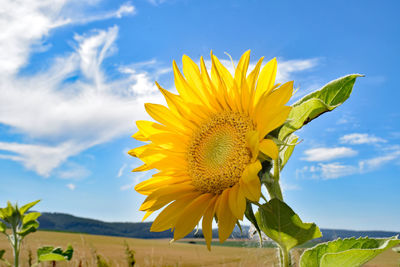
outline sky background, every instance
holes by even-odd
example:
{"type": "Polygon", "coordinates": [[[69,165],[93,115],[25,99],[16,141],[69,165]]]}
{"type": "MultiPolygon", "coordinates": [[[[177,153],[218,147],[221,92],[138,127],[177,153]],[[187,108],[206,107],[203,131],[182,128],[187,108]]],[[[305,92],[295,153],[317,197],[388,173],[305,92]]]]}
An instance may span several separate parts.
{"type": "Polygon", "coordinates": [[[360,73],[366,76],[357,80],[351,98],[337,109],[318,118],[297,133],[303,141],[296,148],[282,175],[285,201],[306,221],[314,222],[322,228],[400,231],[400,112],[398,108],[400,93],[398,85],[400,54],[399,50],[400,34],[399,1],[391,1],[195,1],[166,0],[108,1],[48,0],[14,1],[1,0],[0,12],[0,207],[8,200],[22,204],[38,199],[43,199],[37,206],[38,211],[60,212],[108,221],[140,221],[143,215],[138,209],[144,198],[133,190],[134,185],[150,177],[152,173],[131,173],[132,169],[141,164],[125,152],[141,144],[130,137],[136,131],[135,120],[149,119],[142,105],[147,102],[164,103],[154,84],[155,79],[167,89],[174,90],[172,67],[173,58],[180,64],[183,53],[198,62],[201,55],[209,62],[211,49],[228,67],[232,65],[224,52],[230,53],[236,63],[245,50],[252,49],[252,65],[262,56],[278,59],[278,83],[293,80],[298,90],[292,102],[332,80],[350,73],[360,73]]]}

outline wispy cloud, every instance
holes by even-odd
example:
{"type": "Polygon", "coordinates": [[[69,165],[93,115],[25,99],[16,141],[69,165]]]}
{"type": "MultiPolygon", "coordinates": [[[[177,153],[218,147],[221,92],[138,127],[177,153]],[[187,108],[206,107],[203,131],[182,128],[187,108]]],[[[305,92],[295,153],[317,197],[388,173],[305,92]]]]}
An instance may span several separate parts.
{"type": "Polygon", "coordinates": [[[322,147],[320,148],[315,148],[309,149],[304,152],[305,156],[306,157],[300,158],[303,160],[313,162],[329,161],[334,159],[347,157],[351,157],[356,156],[358,152],[350,148],[346,147],[342,147],[328,148],[322,147]]]}
{"type": "Polygon", "coordinates": [[[76,189],[76,185],[71,183],[70,183],[66,185],[71,191],[72,191],[76,189]]]}
{"type": "MultiPolygon", "coordinates": [[[[153,83],[156,74],[143,71],[139,68],[123,73],[119,78],[110,80],[101,66],[104,60],[116,51],[115,42],[118,35],[118,27],[114,26],[104,30],[94,30],[82,35],[74,35],[75,48],[69,53],[54,58],[48,68],[32,75],[22,75],[17,72],[27,64],[33,44],[41,43],[56,25],[61,25],[60,21],[65,21],[64,1],[32,1],[25,4],[10,0],[4,7],[8,16],[0,16],[0,23],[6,31],[0,36],[0,48],[2,52],[0,59],[0,122],[26,138],[30,143],[0,142],[0,158],[12,160],[22,163],[26,168],[34,171],[43,176],[49,176],[53,170],[65,162],[70,157],[76,155],[93,146],[134,131],[134,121],[140,118],[147,118],[143,108],[143,102],[163,102],[153,83]]],[[[112,14],[117,17],[134,11],[134,7],[129,4],[125,4],[112,14]]],[[[110,18],[103,14],[97,18],[110,18]]],[[[64,176],[71,175],[65,172],[64,176]]],[[[147,64],[157,65],[153,62],[147,64]]]]}
{"type": "Polygon", "coordinates": [[[349,134],[345,135],[340,138],[340,142],[344,144],[353,144],[351,145],[360,144],[369,144],[382,143],[386,143],[387,141],[388,140],[364,133],[352,133],[354,134],[349,134]]]}
{"type": "Polygon", "coordinates": [[[122,165],[118,172],[117,177],[118,178],[122,176],[123,175],[125,168],[126,170],[127,164],[126,163],[122,165]]]}
{"type": "Polygon", "coordinates": [[[400,158],[400,146],[392,146],[390,149],[386,154],[372,158],[360,161],[359,164],[361,172],[367,172],[375,170],[380,168],[384,165],[395,160],[400,158]]]}
{"type": "Polygon", "coordinates": [[[80,180],[86,178],[91,175],[91,173],[88,169],[81,165],[74,163],[68,163],[65,169],[57,171],[56,176],[60,178],[65,179],[80,180]]]}
{"type": "Polygon", "coordinates": [[[296,177],[299,178],[326,179],[334,179],[346,176],[357,174],[364,174],[370,172],[375,171],[381,168],[385,165],[400,159],[400,146],[394,145],[395,146],[387,147],[382,150],[383,155],[378,156],[367,159],[360,160],[355,164],[344,164],[339,162],[325,163],[318,163],[317,165],[305,166],[297,170],[296,171],[296,177]]]}

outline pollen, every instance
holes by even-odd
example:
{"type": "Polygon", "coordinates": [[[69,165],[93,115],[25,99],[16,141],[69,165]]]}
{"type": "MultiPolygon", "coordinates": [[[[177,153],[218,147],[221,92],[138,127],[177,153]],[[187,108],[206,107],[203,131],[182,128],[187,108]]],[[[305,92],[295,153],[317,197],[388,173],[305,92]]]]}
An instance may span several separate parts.
{"type": "Polygon", "coordinates": [[[234,112],[224,112],[212,116],[202,124],[192,136],[188,151],[188,171],[192,179],[192,183],[200,192],[207,193],[221,194],[224,190],[237,184],[246,166],[250,162],[251,154],[246,139],[246,134],[250,131],[254,129],[254,125],[248,116],[234,112]]]}

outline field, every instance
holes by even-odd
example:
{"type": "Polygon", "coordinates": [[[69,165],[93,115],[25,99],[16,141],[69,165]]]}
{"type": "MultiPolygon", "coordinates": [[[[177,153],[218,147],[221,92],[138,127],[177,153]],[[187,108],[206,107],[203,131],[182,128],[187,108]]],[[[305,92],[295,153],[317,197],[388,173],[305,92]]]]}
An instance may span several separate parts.
{"type": "MultiPolygon", "coordinates": [[[[39,231],[28,236],[25,241],[21,258],[22,266],[28,266],[28,250],[36,251],[38,247],[46,245],[59,246],[65,248],[70,242],[75,250],[73,259],[70,263],[57,264],[57,266],[80,266],[96,266],[96,255],[99,255],[109,263],[109,266],[127,266],[125,255],[124,240],[128,243],[131,249],[135,250],[136,266],[252,266],[277,266],[277,262],[275,250],[271,248],[235,247],[213,246],[210,253],[203,244],[191,244],[184,242],[176,242],[170,245],[168,240],[164,239],[149,239],[151,240],[91,235],[70,233],[39,231]]],[[[384,267],[399,266],[400,257],[391,250],[380,255],[372,261],[365,265],[369,267],[384,267]]],[[[9,245],[4,236],[0,236],[0,249],[7,249],[6,257],[9,261],[12,254],[9,245]]],[[[296,251],[294,256],[297,258],[300,251],[296,251]]],[[[50,264],[41,266],[52,266],[50,264]]]]}

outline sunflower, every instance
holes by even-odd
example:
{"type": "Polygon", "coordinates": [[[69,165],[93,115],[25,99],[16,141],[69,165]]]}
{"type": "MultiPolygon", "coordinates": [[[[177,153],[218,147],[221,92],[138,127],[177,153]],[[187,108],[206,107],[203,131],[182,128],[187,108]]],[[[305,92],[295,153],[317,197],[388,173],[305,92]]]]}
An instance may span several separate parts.
{"type": "Polygon", "coordinates": [[[202,218],[202,230],[209,250],[212,237],[212,222],[215,216],[218,223],[220,243],[224,242],[231,234],[237,221],[243,219],[247,201],[258,202],[261,195],[261,185],[258,174],[262,167],[261,162],[278,158],[278,146],[267,134],[283,124],[287,118],[291,108],[285,105],[293,94],[293,81],[280,85],[275,83],[277,64],[275,57],[261,69],[263,58],[259,60],[252,71],[247,75],[250,58],[250,50],[242,55],[233,75],[223,66],[216,56],[211,53],[212,68],[210,78],[203,58],[201,56],[199,68],[187,55],[183,56],[183,75],[174,60],[173,65],[175,84],[178,94],[174,94],[164,89],[157,83],[158,88],[165,98],[168,106],[146,103],[145,108],[149,115],[159,123],[148,121],[137,121],[138,132],[133,135],[135,139],[146,142],[146,145],[130,150],[129,154],[142,160],[144,164],[132,171],[145,171],[153,169],[158,170],[151,178],[136,185],[135,190],[147,197],[139,209],[146,212],[143,221],[152,213],[166,206],[156,218],[151,227],[151,231],[158,232],[173,229],[175,241],[189,234],[202,218]]]}

